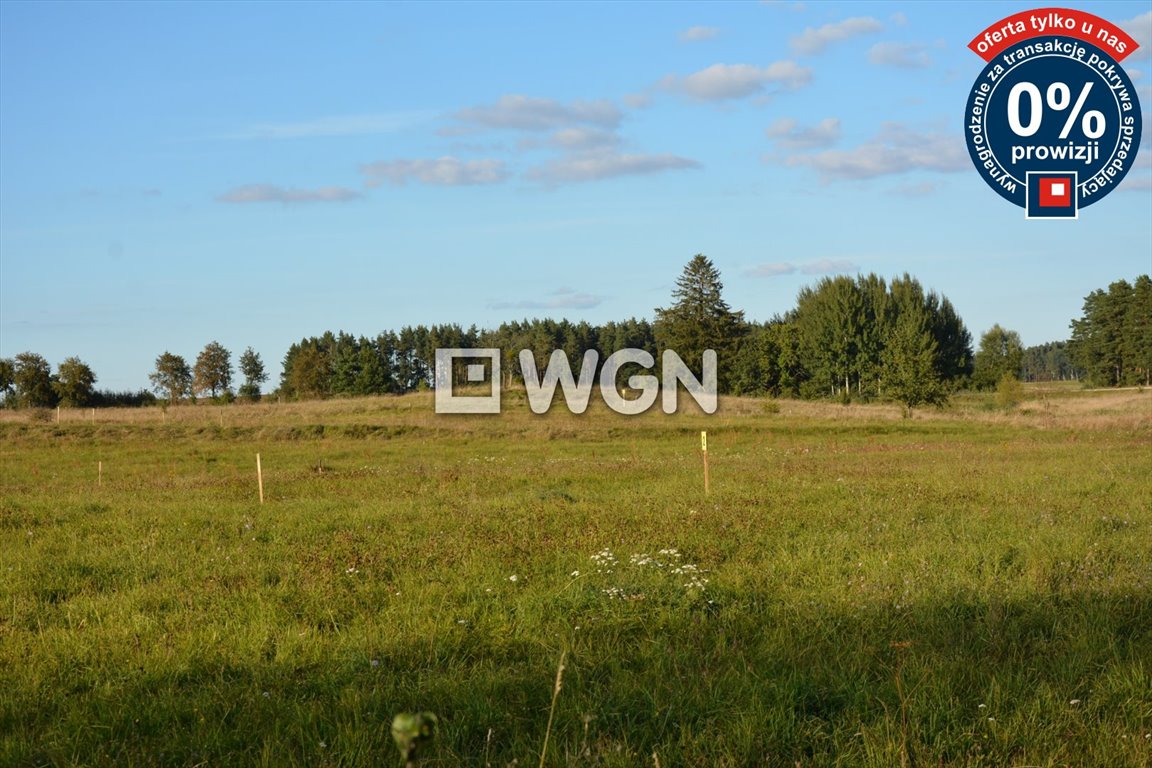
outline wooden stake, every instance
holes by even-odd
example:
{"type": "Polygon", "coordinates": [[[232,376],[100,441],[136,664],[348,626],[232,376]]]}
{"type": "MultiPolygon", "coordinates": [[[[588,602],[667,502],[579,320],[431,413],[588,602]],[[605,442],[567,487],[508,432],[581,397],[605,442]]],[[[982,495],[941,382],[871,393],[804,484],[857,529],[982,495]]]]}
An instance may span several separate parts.
{"type": "Polygon", "coordinates": [[[61,417],[61,407],[57,405],[56,412],[56,420],[55,418],[56,423],[60,423],[61,417]]]}
{"type": "Polygon", "coordinates": [[[91,423],[94,423],[95,419],[95,410],[93,407],[90,411],[90,419],[91,423]]]}
{"type": "Polygon", "coordinates": [[[704,467],[704,483],[706,496],[710,494],[710,479],[707,444],[707,431],[701,431],[701,445],[704,467]]]}
{"type": "Polygon", "coordinates": [[[259,452],[256,456],[257,471],[258,477],[259,499],[261,506],[264,502],[264,492],[262,472],[261,459],[259,452]]]}
{"type": "Polygon", "coordinates": [[[98,487],[102,487],[102,461],[98,461],[98,487]]]}

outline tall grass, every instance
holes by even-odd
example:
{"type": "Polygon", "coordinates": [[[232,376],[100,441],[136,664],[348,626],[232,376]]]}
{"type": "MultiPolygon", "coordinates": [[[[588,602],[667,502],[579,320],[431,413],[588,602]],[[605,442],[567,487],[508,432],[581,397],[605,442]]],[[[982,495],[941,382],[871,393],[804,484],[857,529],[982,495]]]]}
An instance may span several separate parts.
{"type": "Polygon", "coordinates": [[[424,397],[98,414],[97,419],[36,423],[10,415],[0,422],[0,765],[204,765],[335,766],[400,765],[389,730],[395,712],[430,710],[440,716],[439,736],[422,765],[737,766],[752,765],[1147,766],[1152,754],[1152,394],[1132,392],[1027,400],[1009,414],[976,402],[902,421],[897,408],[727,401],[716,416],[533,415],[514,401],[502,417],[437,417],[424,397]],[[704,496],[698,430],[708,429],[713,493],[704,496]],[[262,454],[268,503],[257,502],[255,455],[262,454]],[[564,653],[563,691],[558,694],[556,660],[564,653]]]}

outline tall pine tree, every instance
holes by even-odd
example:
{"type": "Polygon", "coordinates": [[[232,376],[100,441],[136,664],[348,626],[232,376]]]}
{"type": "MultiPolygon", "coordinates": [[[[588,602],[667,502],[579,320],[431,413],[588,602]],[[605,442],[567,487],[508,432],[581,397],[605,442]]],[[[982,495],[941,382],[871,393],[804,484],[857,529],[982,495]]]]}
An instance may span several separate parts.
{"type": "Polygon", "coordinates": [[[718,379],[720,390],[728,391],[726,366],[731,364],[740,338],[746,330],[743,312],[732,310],[722,296],[723,286],[718,269],[705,255],[697,254],[689,262],[678,279],[672,295],[674,302],[669,308],[657,308],[654,329],[658,351],[673,350],[696,375],[700,377],[704,350],[712,349],[717,353],[718,379]]]}

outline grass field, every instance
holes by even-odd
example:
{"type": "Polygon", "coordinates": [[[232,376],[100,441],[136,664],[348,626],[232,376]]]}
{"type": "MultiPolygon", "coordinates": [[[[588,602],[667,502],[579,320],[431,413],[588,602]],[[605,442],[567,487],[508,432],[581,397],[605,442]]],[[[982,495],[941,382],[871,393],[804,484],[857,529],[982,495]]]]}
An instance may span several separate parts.
{"type": "Polygon", "coordinates": [[[897,407],[724,400],[719,413],[622,417],[595,406],[590,414],[533,416],[514,395],[500,417],[435,416],[428,395],[305,404],[206,406],[138,410],[0,414],[0,766],[393,766],[401,763],[388,729],[397,711],[432,710],[441,728],[423,766],[539,766],[561,653],[566,657],[544,764],[554,766],[1152,766],[1152,393],[1037,389],[1012,413],[997,412],[981,397],[958,398],[953,409],[902,419],[897,407]],[[704,496],[699,436],[708,429],[711,493],[704,496]],[[261,454],[267,503],[257,501],[256,454],[261,454]]]}

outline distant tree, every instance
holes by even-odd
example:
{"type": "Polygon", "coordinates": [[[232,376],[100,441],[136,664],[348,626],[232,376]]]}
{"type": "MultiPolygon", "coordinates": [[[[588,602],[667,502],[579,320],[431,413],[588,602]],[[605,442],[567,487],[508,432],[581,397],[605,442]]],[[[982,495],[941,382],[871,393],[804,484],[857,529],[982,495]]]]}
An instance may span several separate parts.
{"type": "Polygon", "coordinates": [[[803,287],[798,296],[795,317],[801,348],[801,355],[810,378],[803,384],[802,393],[811,397],[830,396],[849,397],[854,379],[859,390],[862,385],[858,374],[867,369],[866,362],[861,353],[864,330],[867,320],[866,297],[855,282],[847,276],[825,277],[813,288],[803,287]]]}
{"type": "Polygon", "coordinates": [[[1021,377],[1023,381],[1058,381],[1080,379],[1080,372],[1073,364],[1068,354],[1068,342],[1050,342],[1025,349],[1023,355],[1021,377]]]}
{"type": "Polygon", "coordinates": [[[379,334],[373,341],[373,350],[378,359],[384,388],[381,393],[396,393],[400,391],[394,375],[394,368],[396,359],[397,337],[393,331],[386,331],[379,334]]]}
{"type": "Polygon", "coordinates": [[[698,253],[688,263],[677,280],[672,295],[674,302],[669,308],[657,308],[654,327],[658,350],[674,350],[696,375],[701,375],[700,367],[704,351],[712,348],[717,353],[719,387],[727,391],[726,365],[731,363],[740,339],[746,331],[743,313],[732,310],[722,296],[723,284],[718,270],[707,256],[698,253]]]}
{"type": "Polygon", "coordinates": [[[157,397],[150,391],[142,389],[137,391],[123,391],[97,390],[93,394],[90,404],[96,407],[135,407],[150,406],[157,403],[157,397]]]}
{"type": "Polygon", "coordinates": [[[1004,329],[996,323],[989,331],[982,335],[979,348],[975,356],[974,364],[973,383],[980,389],[994,389],[1006,374],[1019,378],[1023,357],[1023,347],[1019,334],[1014,331],[1004,329]]]}
{"type": "Polygon", "coordinates": [[[1024,391],[1023,386],[1017,377],[1011,373],[1005,372],[997,383],[996,388],[996,403],[1008,411],[1014,408],[1024,400],[1024,391]]]}
{"type": "Polygon", "coordinates": [[[359,362],[357,375],[353,383],[353,392],[358,395],[370,395],[385,394],[391,390],[391,384],[389,372],[389,363],[384,357],[376,340],[361,337],[359,345],[359,362]]]}
{"type": "MultiPolygon", "coordinates": [[[[906,274],[886,284],[883,278],[870,274],[853,279],[844,275],[823,278],[815,286],[802,288],[798,296],[796,309],[789,315],[789,322],[794,326],[802,364],[791,377],[802,394],[813,397],[861,395],[865,397],[891,395],[882,389],[889,359],[885,354],[902,317],[911,313],[936,344],[932,365],[944,389],[953,388],[959,380],[971,373],[971,337],[948,299],[923,288],[917,280],[906,274]]],[[[907,331],[899,343],[908,344],[907,331]]]]}
{"type": "Polygon", "coordinates": [[[772,394],[780,396],[799,397],[802,384],[807,380],[808,374],[803,363],[799,331],[794,318],[794,313],[790,313],[783,318],[778,317],[770,321],[768,332],[777,356],[775,368],[778,378],[776,386],[771,389],[772,394]]]}
{"type": "Polygon", "coordinates": [[[250,399],[257,400],[261,395],[260,385],[268,380],[269,376],[266,372],[260,355],[249,346],[241,355],[239,359],[239,365],[241,373],[246,380],[239,388],[239,394],[250,399]]]}
{"type": "Polygon", "coordinates": [[[947,401],[947,393],[936,366],[937,343],[929,328],[930,318],[923,312],[911,311],[902,313],[889,335],[883,354],[883,380],[885,393],[900,402],[905,407],[905,415],[909,415],[914,407],[924,404],[940,405],[947,401]]]}
{"type": "Polygon", "coordinates": [[[954,385],[964,377],[971,375],[973,367],[972,337],[948,299],[931,291],[925,291],[916,279],[906,273],[900,278],[892,280],[891,288],[894,310],[888,327],[893,328],[899,317],[909,311],[924,317],[926,327],[936,343],[935,367],[942,382],[954,385]]]}
{"type": "Polygon", "coordinates": [[[885,366],[884,351],[889,341],[898,318],[905,312],[923,313],[926,298],[920,283],[906,274],[902,280],[894,279],[888,287],[884,279],[872,273],[865,276],[856,276],[856,288],[861,298],[861,319],[856,358],[853,368],[856,380],[857,395],[879,395],[885,366]]]}
{"type": "Polygon", "coordinates": [[[1069,345],[1069,353],[1077,366],[1083,368],[1090,383],[1099,386],[1118,386],[1124,381],[1124,338],[1125,318],[1133,288],[1127,281],[1121,280],[1111,284],[1107,290],[1093,290],[1084,300],[1082,318],[1072,321],[1072,334],[1069,345]]]}
{"type": "Polygon", "coordinates": [[[91,368],[77,357],[69,357],[59,365],[56,379],[52,385],[61,405],[65,407],[81,407],[89,405],[93,400],[96,377],[91,368]]]}
{"type": "Polygon", "coordinates": [[[230,359],[230,352],[217,342],[213,341],[206,345],[197,358],[193,372],[193,389],[198,394],[209,393],[212,398],[216,398],[220,394],[230,394],[230,390],[233,371],[230,359]]]}
{"type": "Polygon", "coordinates": [[[434,355],[429,348],[430,332],[426,326],[419,325],[414,327],[403,327],[398,334],[396,350],[397,364],[395,376],[401,391],[411,391],[426,388],[431,384],[434,370],[434,355]]]}
{"type": "MultiPolygon", "coordinates": [[[[973,360],[972,337],[959,315],[946,297],[940,296],[931,309],[931,330],[937,343],[936,366],[942,380],[954,387],[964,379],[973,373],[973,360]]],[[[935,294],[928,294],[931,303],[935,298],[935,294]]]]}
{"type": "Polygon", "coordinates": [[[14,399],[15,393],[15,364],[13,359],[9,358],[2,358],[0,361],[0,406],[7,406],[14,399]]]}
{"type": "MultiPolygon", "coordinates": [[[[501,349],[501,364],[502,386],[511,387],[518,379],[523,380],[519,364],[519,350],[532,348],[532,342],[529,323],[525,320],[504,322],[495,330],[485,331],[480,335],[479,347],[501,349]]],[[[402,384],[406,375],[405,363],[400,353],[402,340],[396,335],[392,333],[391,338],[396,366],[393,372],[394,385],[398,391],[402,391],[402,384]]]]}
{"type": "Polygon", "coordinates": [[[166,351],[158,357],[155,363],[155,370],[148,376],[157,394],[167,396],[170,404],[175,404],[183,397],[191,395],[193,378],[191,369],[182,356],[172,354],[166,351]]]}
{"type": "Polygon", "coordinates": [[[1131,284],[1124,280],[1115,281],[1106,290],[1093,290],[1084,300],[1082,317],[1071,322],[1072,334],[1068,344],[1068,354],[1077,368],[1082,369],[1088,382],[1097,386],[1152,385],[1152,277],[1141,275],[1131,284]]]}
{"type": "Polygon", "coordinates": [[[730,393],[738,395],[762,395],[775,391],[779,382],[779,375],[777,369],[779,354],[774,344],[769,324],[751,323],[748,327],[748,332],[742,339],[733,357],[728,377],[730,393]]]}
{"type": "Polygon", "coordinates": [[[349,333],[340,330],[328,344],[327,348],[330,376],[329,384],[331,393],[339,395],[353,394],[356,380],[360,373],[361,366],[359,341],[349,333]]]}
{"type": "Polygon", "coordinates": [[[618,322],[612,321],[596,329],[597,346],[601,358],[605,358],[617,351],[624,349],[641,349],[655,355],[656,351],[656,344],[654,331],[651,324],[647,320],[631,318],[626,321],[618,322]]]}
{"type": "Polygon", "coordinates": [[[17,405],[21,407],[41,408],[56,406],[57,400],[53,386],[50,366],[46,359],[39,355],[31,352],[24,352],[15,357],[13,371],[13,381],[15,388],[17,405]]]}
{"type": "Polygon", "coordinates": [[[1148,385],[1152,384],[1152,276],[1140,275],[1134,282],[1125,314],[1123,339],[1121,346],[1125,371],[1125,383],[1148,385]]]}
{"type": "Polygon", "coordinates": [[[282,382],[282,390],[291,397],[302,399],[322,397],[329,393],[330,372],[328,354],[321,348],[319,339],[306,339],[291,347],[285,358],[282,382]]]}

